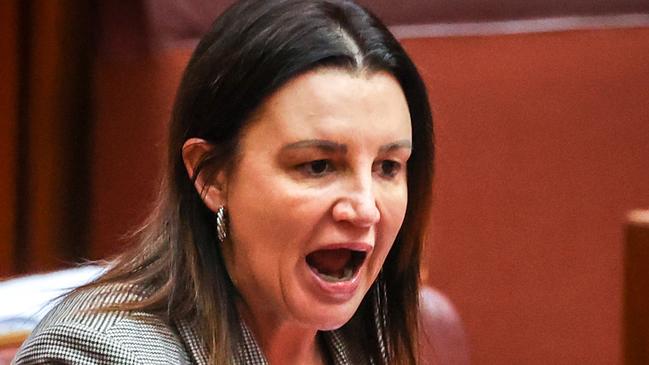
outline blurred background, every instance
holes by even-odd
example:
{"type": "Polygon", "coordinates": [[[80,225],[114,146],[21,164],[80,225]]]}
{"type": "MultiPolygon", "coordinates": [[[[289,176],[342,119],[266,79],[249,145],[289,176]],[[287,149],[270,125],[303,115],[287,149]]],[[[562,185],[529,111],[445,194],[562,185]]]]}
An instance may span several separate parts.
{"type": "MultiPolygon", "coordinates": [[[[452,300],[463,319],[473,364],[649,364],[649,339],[631,331],[649,331],[649,314],[628,314],[629,300],[647,300],[648,292],[628,289],[629,265],[635,268],[631,278],[639,283],[649,282],[647,249],[631,255],[625,245],[637,236],[626,214],[633,209],[649,208],[649,3],[645,0],[455,0],[360,1],[384,19],[403,43],[427,82],[435,117],[438,150],[434,209],[426,254],[425,282],[441,290],[452,300]]],[[[147,215],[157,185],[166,129],[177,84],[194,45],[212,21],[232,1],[180,0],[95,1],[77,0],[1,0],[0,9],[0,279],[69,267],[83,260],[108,258],[129,242],[124,235],[147,215]]]]}

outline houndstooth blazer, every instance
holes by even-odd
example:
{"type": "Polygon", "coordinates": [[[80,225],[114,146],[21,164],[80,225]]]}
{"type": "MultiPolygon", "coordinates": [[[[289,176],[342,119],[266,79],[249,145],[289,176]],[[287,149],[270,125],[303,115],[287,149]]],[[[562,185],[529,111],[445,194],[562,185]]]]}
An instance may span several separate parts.
{"type": "MultiPolygon", "coordinates": [[[[108,305],[122,303],[143,298],[143,294],[134,290],[123,290],[126,286],[110,285],[81,291],[67,297],[45,316],[22,346],[11,364],[17,365],[63,363],[72,364],[207,364],[207,353],[194,328],[181,320],[171,325],[156,316],[149,313],[118,311],[100,312],[91,310],[108,305]]],[[[341,331],[320,332],[334,365],[348,364],[368,364],[361,349],[352,347],[341,331]]],[[[233,364],[268,364],[249,329],[242,323],[243,339],[236,352],[233,364]]]]}

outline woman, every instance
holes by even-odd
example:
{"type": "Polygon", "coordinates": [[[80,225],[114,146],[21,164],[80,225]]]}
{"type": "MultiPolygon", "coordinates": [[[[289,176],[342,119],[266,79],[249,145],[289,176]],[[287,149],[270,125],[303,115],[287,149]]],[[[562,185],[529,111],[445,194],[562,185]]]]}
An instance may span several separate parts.
{"type": "Polygon", "coordinates": [[[167,168],[156,208],[139,233],[139,245],[117,258],[103,277],[73,292],[44,319],[16,357],[16,364],[44,362],[274,364],[413,364],[417,362],[417,309],[420,253],[431,197],[433,150],[431,116],[424,85],[412,62],[392,35],[375,17],[349,0],[246,0],[231,6],[199,43],[188,64],[177,95],[170,132],[167,168]]]}

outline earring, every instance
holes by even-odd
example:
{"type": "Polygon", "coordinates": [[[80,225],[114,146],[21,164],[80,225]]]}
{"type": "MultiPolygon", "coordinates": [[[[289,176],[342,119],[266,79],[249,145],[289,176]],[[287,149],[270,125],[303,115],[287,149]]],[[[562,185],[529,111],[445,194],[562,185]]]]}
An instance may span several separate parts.
{"type": "Polygon", "coordinates": [[[217,234],[218,238],[223,243],[227,237],[227,214],[226,210],[224,206],[220,206],[216,213],[217,234]]]}

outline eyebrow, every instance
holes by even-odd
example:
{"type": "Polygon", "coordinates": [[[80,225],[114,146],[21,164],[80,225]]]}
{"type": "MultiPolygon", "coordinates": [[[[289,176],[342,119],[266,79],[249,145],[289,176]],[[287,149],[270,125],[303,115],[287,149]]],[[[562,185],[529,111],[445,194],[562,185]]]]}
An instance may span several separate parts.
{"type": "MultiPolygon", "coordinates": [[[[282,147],[282,151],[306,148],[314,148],[333,153],[334,152],[345,154],[348,149],[347,145],[326,140],[314,139],[304,140],[288,144],[282,147]]],[[[401,140],[384,145],[379,148],[379,153],[383,153],[403,148],[406,149],[412,149],[412,143],[408,140],[401,140]]]]}
{"type": "Polygon", "coordinates": [[[282,150],[291,150],[305,148],[314,148],[326,151],[327,152],[334,152],[343,153],[343,154],[347,152],[347,145],[325,140],[313,139],[308,140],[304,140],[288,144],[282,147],[282,150]]]}
{"type": "Polygon", "coordinates": [[[403,149],[407,149],[411,150],[412,148],[412,144],[410,140],[402,140],[384,145],[379,148],[379,153],[383,153],[403,148],[403,149]]]}

